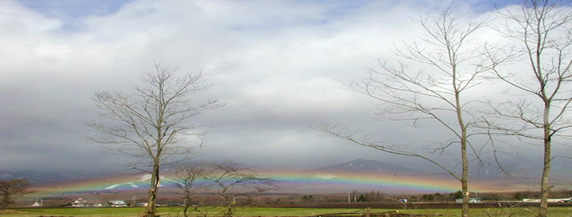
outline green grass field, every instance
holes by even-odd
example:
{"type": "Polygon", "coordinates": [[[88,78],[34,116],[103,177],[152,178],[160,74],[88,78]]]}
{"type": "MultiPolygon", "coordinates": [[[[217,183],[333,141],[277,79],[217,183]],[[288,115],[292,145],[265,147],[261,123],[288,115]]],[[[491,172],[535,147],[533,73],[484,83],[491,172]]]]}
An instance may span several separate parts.
{"type": "MultiPolygon", "coordinates": [[[[144,212],[144,208],[52,208],[48,209],[40,208],[32,208],[30,209],[12,209],[0,211],[0,217],[12,217],[63,216],[134,216],[139,216],[144,212]]],[[[236,216],[308,216],[322,214],[361,211],[360,209],[324,209],[302,208],[237,208],[236,216]]],[[[494,209],[471,209],[471,216],[476,217],[488,217],[493,216],[498,217],[511,216],[535,216],[524,208],[515,208],[511,209],[505,208],[496,208],[494,209]]],[[[397,210],[401,213],[420,214],[441,214],[447,217],[455,217],[460,216],[460,209],[408,209],[406,210],[397,210]]],[[[551,217],[572,217],[572,207],[556,207],[548,209],[551,217]]],[[[176,207],[162,207],[158,209],[161,216],[172,216],[170,217],[182,216],[182,208],[176,207]]],[[[216,208],[209,209],[209,216],[217,216],[218,213],[216,208]]],[[[392,211],[385,209],[373,209],[372,212],[392,211]]],[[[537,210],[535,208],[531,208],[533,212],[537,210]]]]}

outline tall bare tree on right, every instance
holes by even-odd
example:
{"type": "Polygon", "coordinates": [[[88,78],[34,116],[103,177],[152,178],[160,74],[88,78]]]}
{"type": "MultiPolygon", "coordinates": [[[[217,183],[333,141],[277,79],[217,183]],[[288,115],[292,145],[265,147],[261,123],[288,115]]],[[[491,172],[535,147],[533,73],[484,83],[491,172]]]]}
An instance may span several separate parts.
{"type": "MultiPolygon", "coordinates": [[[[569,131],[572,127],[572,118],[568,113],[572,108],[572,76],[570,69],[572,62],[570,51],[572,50],[572,9],[570,0],[523,0],[520,9],[508,8],[499,12],[507,18],[506,25],[499,31],[516,43],[516,47],[511,50],[514,58],[523,58],[528,63],[525,70],[509,71],[494,67],[494,71],[497,77],[525,95],[517,98],[518,102],[510,101],[494,106],[496,115],[503,121],[496,121],[507,124],[492,124],[493,128],[500,130],[506,134],[541,141],[544,147],[543,158],[543,169],[540,182],[541,200],[538,216],[543,217],[547,216],[548,205],[547,201],[551,187],[549,180],[551,168],[551,163],[554,158],[552,151],[556,137],[571,137],[569,131]]],[[[491,55],[491,60],[495,62],[495,57],[491,55]]]]}
{"type": "Polygon", "coordinates": [[[417,20],[425,34],[417,40],[397,48],[396,54],[399,58],[397,62],[384,60],[379,62],[379,69],[371,69],[367,77],[360,82],[355,82],[348,85],[350,89],[366,95],[383,106],[383,111],[376,114],[376,118],[386,120],[410,122],[416,128],[424,122],[430,122],[443,129],[445,133],[439,135],[440,142],[428,145],[435,151],[442,151],[456,149],[461,168],[452,168],[444,158],[435,159],[406,147],[390,143],[382,143],[363,138],[343,127],[328,125],[321,125],[314,127],[330,135],[363,146],[372,148],[386,153],[422,159],[442,169],[460,183],[463,201],[462,216],[469,217],[469,166],[471,159],[480,162],[479,154],[471,141],[473,137],[478,135],[480,130],[477,126],[481,120],[474,106],[479,101],[478,96],[469,93],[482,86],[486,81],[484,76],[493,66],[501,64],[505,59],[496,60],[490,64],[482,54],[480,42],[476,36],[478,31],[486,27],[487,20],[474,17],[456,10],[451,5],[417,20]],[[417,68],[409,68],[411,64],[420,66],[417,68]]]}

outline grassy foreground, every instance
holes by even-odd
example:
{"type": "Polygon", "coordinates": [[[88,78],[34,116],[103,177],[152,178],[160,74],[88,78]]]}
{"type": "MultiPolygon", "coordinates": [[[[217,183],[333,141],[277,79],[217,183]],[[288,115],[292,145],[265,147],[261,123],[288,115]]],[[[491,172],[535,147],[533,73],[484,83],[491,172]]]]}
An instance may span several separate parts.
{"type": "MultiPolygon", "coordinates": [[[[140,216],[144,210],[143,208],[48,208],[31,208],[29,209],[12,209],[0,211],[0,217],[12,217],[63,216],[134,216],[140,216]]],[[[250,208],[237,208],[236,216],[307,216],[321,214],[362,211],[359,209],[324,209],[302,208],[250,208]]],[[[471,209],[471,217],[487,217],[494,216],[498,217],[511,216],[535,216],[529,211],[536,212],[536,207],[529,210],[525,208],[496,208],[494,209],[471,209]]],[[[408,209],[406,210],[397,210],[401,213],[420,214],[441,214],[447,217],[456,217],[461,215],[460,209],[408,209]]],[[[548,210],[551,217],[572,217],[572,207],[555,207],[548,210]]],[[[169,216],[173,217],[182,216],[182,209],[178,207],[162,207],[158,209],[161,216],[169,216]]],[[[216,208],[209,209],[209,216],[217,216],[218,213],[216,208]]],[[[372,212],[392,211],[385,209],[373,209],[372,212]]]]}

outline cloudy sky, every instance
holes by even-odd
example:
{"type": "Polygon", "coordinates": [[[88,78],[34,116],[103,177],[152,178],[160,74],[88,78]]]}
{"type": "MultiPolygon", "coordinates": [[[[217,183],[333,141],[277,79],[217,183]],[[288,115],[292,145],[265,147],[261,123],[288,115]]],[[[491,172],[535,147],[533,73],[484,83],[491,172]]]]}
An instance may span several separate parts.
{"type": "MultiPolygon", "coordinates": [[[[191,121],[206,126],[205,146],[196,154],[196,158],[212,160],[228,159],[264,167],[293,168],[311,168],[362,158],[402,164],[415,162],[395,156],[383,154],[326,136],[310,128],[311,124],[334,123],[366,129],[385,140],[403,142],[403,138],[411,138],[408,144],[421,142],[429,130],[407,128],[406,124],[371,120],[376,106],[366,97],[343,88],[341,83],[361,79],[370,67],[374,67],[378,58],[391,56],[393,47],[403,42],[423,35],[414,19],[447,4],[441,1],[407,0],[402,1],[380,0],[160,0],[0,0],[0,136],[0,169],[84,170],[113,168],[118,157],[101,154],[101,146],[86,139],[91,133],[84,123],[98,118],[92,98],[96,91],[109,90],[130,91],[138,83],[141,75],[152,70],[155,63],[176,67],[183,73],[202,72],[212,87],[197,97],[211,96],[225,103],[224,107],[201,114],[191,121]]],[[[508,6],[515,1],[464,0],[455,2],[454,7],[466,10],[472,16],[495,16],[494,8],[508,6]]],[[[529,153],[538,147],[519,148],[520,153],[515,160],[539,158],[529,153]]],[[[563,148],[564,154],[570,155],[569,149],[563,148]]]]}

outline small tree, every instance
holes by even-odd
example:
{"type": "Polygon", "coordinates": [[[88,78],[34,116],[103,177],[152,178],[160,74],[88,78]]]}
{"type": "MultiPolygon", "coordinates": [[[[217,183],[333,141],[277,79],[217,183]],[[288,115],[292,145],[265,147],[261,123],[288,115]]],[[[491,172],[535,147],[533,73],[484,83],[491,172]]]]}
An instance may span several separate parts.
{"type": "Polygon", "coordinates": [[[454,199],[462,199],[463,197],[463,193],[460,191],[456,191],[458,192],[454,193],[454,199]]]}
{"type": "Polygon", "coordinates": [[[224,205],[223,216],[232,216],[234,213],[236,203],[235,198],[238,193],[246,191],[264,192],[268,190],[275,189],[272,179],[268,178],[260,177],[257,172],[249,168],[243,167],[239,164],[230,161],[226,161],[221,163],[214,163],[208,166],[210,167],[205,174],[204,178],[213,184],[217,195],[224,200],[224,205]]]}
{"type": "MultiPolygon", "coordinates": [[[[217,195],[223,200],[222,207],[222,216],[233,216],[236,203],[235,198],[242,193],[247,193],[252,191],[261,192],[276,189],[272,179],[262,177],[255,171],[230,161],[226,161],[221,163],[206,163],[199,165],[191,165],[180,168],[176,176],[181,180],[177,187],[183,190],[186,201],[185,208],[185,217],[189,212],[188,208],[189,204],[196,192],[201,191],[209,191],[217,195]]],[[[206,216],[206,211],[201,209],[197,206],[194,210],[206,216]]]]}
{"type": "Polygon", "coordinates": [[[516,192],[514,196],[513,195],[513,199],[520,201],[522,201],[524,199],[524,195],[520,192],[516,192]]]}
{"type": "Polygon", "coordinates": [[[176,175],[179,181],[176,185],[179,189],[183,191],[184,202],[183,207],[184,205],[183,215],[186,217],[190,216],[193,211],[198,213],[206,217],[208,213],[200,208],[200,202],[194,197],[201,192],[207,190],[209,184],[202,178],[206,176],[206,167],[202,165],[194,165],[192,164],[187,166],[182,166],[177,169],[176,175]],[[190,209],[191,206],[194,209],[190,209]]]}
{"type": "Polygon", "coordinates": [[[188,144],[188,138],[200,139],[200,134],[195,127],[186,123],[190,118],[197,115],[206,110],[220,106],[216,100],[209,100],[198,104],[190,97],[208,87],[202,83],[202,74],[188,74],[180,76],[176,76],[176,69],[165,68],[157,64],[154,72],[147,73],[143,78],[144,85],[136,87],[134,93],[128,94],[117,92],[97,92],[94,99],[101,112],[99,114],[105,122],[90,123],[89,126],[106,135],[92,140],[100,143],[112,144],[111,152],[124,156],[130,157],[135,161],[131,168],[146,172],[151,175],[148,197],[148,204],[145,216],[151,217],[156,215],[156,203],[160,178],[160,170],[162,165],[184,159],[191,151],[193,146],[188,144]]]}
{"type": "Polygon", "coordinates": [[[29,189],[30,185],[27,179],[14,179],[10,180],[0,180],[0,209],[4,209],[9,205],[13,203],[15,199],[25,194],[31,193],[33,192],[29,189]]]}

